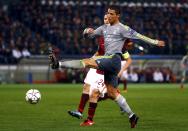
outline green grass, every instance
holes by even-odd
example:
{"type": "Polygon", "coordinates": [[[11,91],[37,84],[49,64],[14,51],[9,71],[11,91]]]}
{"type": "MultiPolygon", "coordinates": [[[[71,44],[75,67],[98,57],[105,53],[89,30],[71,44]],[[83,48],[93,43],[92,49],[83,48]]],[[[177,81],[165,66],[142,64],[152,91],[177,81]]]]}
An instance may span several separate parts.
{"type": "MultiPolygon", "coordinates": [[[[76,109],[78,105],[82,89],[82,85],[64,84],[57,85],[0,85],[0,131],[127,131],[131,130],[130,127],[127,116],[120,115],[119,108],[114,102],[110,100],[104,101],[99,103],[94,120],[97,123],[91,127],[80,127],[79,124],[84,120],[79,120],[69,116],[67,113],[67,110],[76,109]],[[25,95],[26,91],[31,88],[35,88],[39,89],[42,95],[42,99],[39,104],[33,105],[29,104],[25,102],[25,95]]],[[[127,100],[133,111],[139,115],[140,119],[137,128],[133,129],[136,131],[188,131],[188,89],[181,90],[178,88],[179,86],[175,84],[130,84],[129,87],[128,93],[124,94],[127,100]]],[[[87,116],[87,107],[86,107],[84,115],[85,119],[87,116]]]]}

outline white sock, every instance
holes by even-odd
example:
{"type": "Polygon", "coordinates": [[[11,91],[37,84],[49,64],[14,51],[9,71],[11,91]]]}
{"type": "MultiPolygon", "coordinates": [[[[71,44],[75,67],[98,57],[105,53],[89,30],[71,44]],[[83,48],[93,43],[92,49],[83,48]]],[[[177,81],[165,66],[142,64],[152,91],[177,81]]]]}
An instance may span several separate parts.
{"type": "Polygon", "coordinates": [[[80,68],[84,68],[85,67],[85,63],[81,60],[68,60],[64,61],[59,61],[59,67],[64,67],[73,68],[77,68],[75,69],[80,68]]]}
{"type": "Polygon", "coordinates": [[[116,97],[115,101],[119,106],[120,107],[122,108],[124,112],[126,112],[130,119],[134,114],[130,108],[127,102],[126,103],[126,99],[120,94],[116,97]]]}

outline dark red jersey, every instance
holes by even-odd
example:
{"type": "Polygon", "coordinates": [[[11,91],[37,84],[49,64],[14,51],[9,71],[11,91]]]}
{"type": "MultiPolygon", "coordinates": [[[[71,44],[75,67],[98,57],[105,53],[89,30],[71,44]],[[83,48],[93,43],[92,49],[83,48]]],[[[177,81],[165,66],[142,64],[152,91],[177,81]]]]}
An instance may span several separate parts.
{"type": "Polygon", "coordinates": [[[123,46],[122,50],[123,54],[124,52],[128,52],[126,51],[132,48],[132,45],[128,43],[132,42],[131,39],[126,39],[123,46]]]}
{"type": "MultiPolygon", "coordinates": [[[[98,38],[98,54],[99,56],[103,56],[105,52],[104,43],[104,36],[103,38],[102,36],[98,38]]],[[[104,74],[104,72],[100,70],[95,71],[99,74],[104,74]]]]}
{"type": "Polygon", "coordinates": [[[102,36],[98,38],[98,52],[100,56],[103,56],[105,52],[104,41],[104,36],[103,38],[102,36]]]}

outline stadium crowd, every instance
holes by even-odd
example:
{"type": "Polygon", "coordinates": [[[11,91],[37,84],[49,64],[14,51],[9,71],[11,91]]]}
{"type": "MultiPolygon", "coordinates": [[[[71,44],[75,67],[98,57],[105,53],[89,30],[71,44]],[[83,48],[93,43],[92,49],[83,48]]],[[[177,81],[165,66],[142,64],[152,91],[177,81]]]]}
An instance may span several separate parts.
{"type": "MultiPolygon", "coordinates": [[[[92,54],[96,51],[97,47],[94,40],[93,41],[83,40],[82,36],[82,32],[85,27],[95,27],[101,25],[104,12],[109,3],[105,1],[59,1],[41,0],[42,1],[34,0],[25,0],[9,6],[6,10],[0,9],[1,17],[0,25],[1,27],[0,37],[1,49],[1,62],[6,61],[9,63],[16,60],[9,59],[12,54],[12,49],[17,48],[21,51],[26,48],[32,55],[44,53],[43,49],[47,44],[51,43],[59,48],[62,55],[85,55],[92,54]],[[2,60],[4,54],[8,60],[2,60]]],[[[163,5],[164,4],[130,3],[118,3],[115,3],[121,5],[122,17],[122,22],[128,25],[134,29],[150,37],[162,39],[166,41],[167,45],[164,49],[158,50],[154,47],[149,49],[144,43],[140,43],[146,46],[147,54],[164,54],[168,55],[177,54],[185,54],[188,47],[187,45],[188,37],[188,6],[186,6],[171,3],[163,5]]]]}
{"type": "MultiPolygon", "coordinates": [[[[10,16],[14,19],[18,20],[27,26],[33,31],[38,33],[46,40],[50,42],[55,45],[61,49],[61,54],[68,55],[80,55],[93,54],[96,50],[97,46],[91,41],[83,40],[82,36],[82,32],[85,27],[95,27],[100,25],[103,23],[102,18],[104,14],[106,7],[114,2],[100,1],[66,1],[40,0],[42,1],[34,0],[25,0],[18,4],[10,6],[10,16]]],[[[137,31],[146,35],[150,37],[155,38],[166,40],[167,46],[163,49],[157,51],[155,47],[149,48],[143,43],[140,44],[145,45],[148,51],[147,54],[164,54],[168,55],[175,54],[185,54],[186,52],[188,37],[188,6],[185,1],[182,1],[182,4],[167,3],[163,4],[157,3],[124,3],[118,2],[113,4],[119,5],[120,5],[122,13],[122,22],[128,25],[137,31]]]]}
{"type": "Polygon", "coordinates": [[[0,63],[15,64],[22,58],[25,57],[30,57],[30,55],[43,54],[44,54],[47,46],[46,45],[46,44],[50,44],[43,39],[39,33],[36,33],[31,30],[22,23],[16,20],[14,20],[10,17],[8,15],[7,11],[1,8],[0,9],[0,53],[0,63]]]}
{"type": "MultiPolygon", "coordinates": [[[[128,2],[114,0],[110,2],[106,0],[100,1],[85,0],[83,1],[79,0],[75,1],[68,0],[64,1],[60,0],[26,0],[17,2],[5,6],[0,4],[0,64],[16,64],[22,57],[30,57],[30,55],[38,55],[45,54],[47,51],[49,46],[53,46],[56,50],[56,52],[61,54],[61,56],[93,55],[97,48],[96,40],[91,40],[83,39],[82,33],[84,28],[89,27],[96,27],[103,24],[103,17],[105,10],[108,5],[113,4],[120,6],[122,12],[121,21],[135,30],[152,38],[158,38],[166,41],[166,48],[158,50],[154,47],[148,47],[148,45],[144,43],[139,43],[137,40],[132,42],[140,44],[144,47],[146,54],[169,55],[184,55],[188,50],[188,7],[187,0],[182,0],[180,4],[176,1],[168,0],[152,0],[148,3],[142,0],[135,0],[128,2]]],[[[138,75],[138,81],[142,81],[152,82],[154,79],[150,77],[154,70],[149,68],[141,72],[136,69],[134,69],[138,75]],[[144,75],[148,73],[148,76],[144,75]]],[[[75,81],[80,81],[83,76],[79,76],[75,81]]],[[[134,51],[130,52],[134,54],[138,52],[134,51]]],[[[75,74],[79,74],[76,70],[75,74]]],[[[163,75],[165,74],[163,70],[163,75]]]]}

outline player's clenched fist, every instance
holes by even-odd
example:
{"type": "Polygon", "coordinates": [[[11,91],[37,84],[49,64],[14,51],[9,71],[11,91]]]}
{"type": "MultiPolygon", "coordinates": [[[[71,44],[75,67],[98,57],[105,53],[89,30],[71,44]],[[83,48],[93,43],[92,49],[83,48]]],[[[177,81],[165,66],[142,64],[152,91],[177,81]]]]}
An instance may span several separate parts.
{"type": "Polygon", "coordinates": [[[94,29],[92,28],[86,28],[85,30],[84,28],[83,35],[85,39],[88,35],[88,34],[92,34],[94,31],[94,29]]]}

